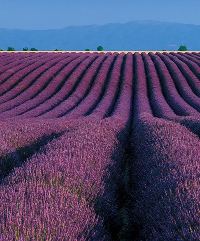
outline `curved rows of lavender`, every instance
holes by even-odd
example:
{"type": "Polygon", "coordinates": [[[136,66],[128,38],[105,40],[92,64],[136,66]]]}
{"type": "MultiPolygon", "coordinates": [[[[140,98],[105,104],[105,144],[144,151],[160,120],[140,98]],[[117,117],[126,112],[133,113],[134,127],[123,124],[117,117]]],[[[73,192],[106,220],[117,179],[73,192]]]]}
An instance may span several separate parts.
{"type": "Polygon", "coordinates": [[[123,240],[150,241],[183,240],[200,241],[200,70],[200,53],[117,53],[82,53],[56,52],[0,53],[0,221],[0,240],[7,241],[51,240],[88,241],[119,241],[123,240]]]}

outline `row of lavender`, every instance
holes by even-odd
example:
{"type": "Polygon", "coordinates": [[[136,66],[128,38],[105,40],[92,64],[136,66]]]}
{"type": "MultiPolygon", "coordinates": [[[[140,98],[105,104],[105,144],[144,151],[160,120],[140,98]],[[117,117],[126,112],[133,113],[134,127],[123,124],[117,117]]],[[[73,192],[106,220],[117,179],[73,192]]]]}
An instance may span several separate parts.
{"type": "Polygon", "coordinates": [[[128,225],[127,233],[131,232],[130,240],[198,240],[200,236],[199,203],[199,187],[200,183],[199,176],[200,145],[199,138],[184,127],[179,124],[154,117],[149,114],[141,114],[137,121],[133,123],[133,129],[130,141],[132,153],[128,156],[130,177],[128,215],[123,213],[124,209],[120,209],[119,196],[123,179],[128,178],[123,174],[128,171],[124,168],[124,148],[128,141],[127,134],[124,130],[124,123],[114,118],[108,118],[101,121],[82,119],[76,121],[46,120],[29,120],[5,122],[1,122],[0,130],[1,134],[1,161],[0,165],[1,175],[0,195],[1,199],[0,231],[2,240],[116,240],[120,240],[119,231],[125,227],[121,225],[128,225]]]}
{"type": "Polygon", "coordinates": [[[83,120],[72,121],[52,120],[54,121],[26,120],[15,122],[1,122],[0,126],[1,146],[1,156],[0,169],[1,173],[0,198],[1,202],[0,209],[0,240],[6,241],[17,240],[25,241],[34,240],[68,240],[72,241],[77,240],[119,240],[118,232],[121,228],[121,223],[119,215],[120,206],[118,204],[118,191],[122,181],[123,176],[123,151],[127,136],[127,132],[123,131],[124,127],[123,122],[109,119],[100,121],[83,119],[83,120]]]}
{"type": "MultiPolygon", "coordinates": [[[[83,58],[80,63],[62,76],[63,83],[54,95],[47,92],[56,90],[56,81],[52,88],[45,92],[43,98],[49,101],[46,106],[44,101],[36,116],[41,117],[28,120],[7,121],[9,116],[4,116],[5,122],[1,122],[2,140],[2,160],[1,167],[4,171],[1,189],[3,204],[2,226],[3,240],[30,240],[30,236],[33,240],[121,240],[120,231],[125,230],[132,235],[126,237],[131,240],[199,240],[200,236],[199,207],[199,142],[200,130],[199,107],[199,55],[180,55],[128,54],[109,54],[103,55],[77,55],[72,57],[79,59],[83,58]],[[128,168],[130,183],[129,187],[128,214],[124,215],[124,208],[120,209],[119,195],[123,181],[128,168]],[[57,133],[65,131],[53,141],[42,145],[38,138],[45,134],[57,133]],[[124,162],[124,144],[131,144],[131,153],[128,157],[130,166],[125,169],[124,162]],[[19,149],[32,142],[37,141],[36,146],[40,146],[40,151],[27,156],[23,153],[29,153],[33,146],[19,149]],[[125,124],[133,124],[128,130],[131,131],[131,138],[128,143],[125,124]],[[46,118],[61,117],[50,121],[44,120],[38,113],[44,113],[46,118]],[[186,128],[175,122],[183,123],[186,128]],[[55,96],[54,101],[48,96],[55,96]],[[78,121],[71,120],[80,117],[78,121]],[[85,115],[89,118],[80,118],[85,115]],[[47,111],[50,106],[52,111],[47,111]],[[25,160],[27,164],[21,163],[25,160]],[[66,118],[63,112],[67,113],[66,118]],[[101,120],[106,117],[112,117],[101,120]]],[[[35,98],[30,98],[24,106],[31,103],[35,98]]],[[[59,77],[55,75],[50,82],[59,77]]],[[[10,109],[10,114],[17,109],[10,109]]]]}
{"type": "Polygon", "coordinates": [[[179,124],[154,117],[149,114],[143,114],[134,122],[131,143],[131,153],[129,157],[130,169],[130,196],[128,213],[123,223],[123,211],[121,214],[118,202],[119,189],[125,177],[124,172],[124,148],[127,143],[127,132],[122,132],[125,124],[116,119],[108,118],[101,121],[82,119],[75,121],[45,120],[25,120],[1,123],[1,184],[0,188],[1,204],[1,240],[120,240],[119,231],[124,227],[120,226],[127,222],[130,228],[125,231],[133,233],[129,240],[198,240],[200,236],[199,207],[199,165],[200,155],[199,151],[200,145],[199,138],[184,127],[179,124]]]}
{"type": "Polygon", "coordinates": [[[200,180],[199,176],[200,170],[200,118],[195,118],[195,125],[192,120],[188,120],[189,128],[172,121],[167,121],[163,119],[154,117],[149,114],[144,114],[134,123],[131,141],[131,148],[133,152],[133,157],[130,157],[131,181],[131,203],[129,206],[129,217],[131,225],[131,230],[137,231],[135,240],[156,241],[174,240],[181,241],[183,240],[194,241],[200,240],[200,187],[200,180]]]}
{"type": "Polygon", "coordinates": [[[200,80],[199,76],[200,70],[199,59],[193,59],[189,60],[182,56],[158,54],[157,55],[149,54],[138,58],[138,66],[136,74],[136,81],[135,85],[137,89],[133,102],[134,116],[134,120],[132,124],[131,146],[132,154],[130,157],[130,168],[131,172],[130,177],[131,203],[129,207],[130,230],[135,230],[135,240],[156,241],[175,240],[179,241],[183,240],[196,241],[200,239],[200,208],[199,204],[200,200],[200,180],[199,176],[200,170],[200,143],[199,139],[200,135],[200,117],[199,113],[200,101],[200,80]]]}
{"type": "Polygon", "coordinates": [[[21,59],[15,61],[10,63],[4,62],[5,66],[1,68],[0,77],[0,118],[9,118],[7,117],[24,118],[36,117],[45,118],[75,118],[85,116],[95,117],[100,119],[114,114],[116,110],[121,111],[128,117],[132,99],[143,98],[147,98],[150,113],[157,117],[163,117],[169,119],[177,119],[181,116],[199,115],[200,106],[199,101],[200,92],[199,81],[200,73],[199,68],[200,62],[198,54],[140,54],[119,54],[115,53],[99,54],[43,54],[42,58],[38,53],[35,60],[31,59],[35,56],[30,54],[30,60],[26,55],[21,59]],[[119,110],[124,94],[128,103],[119,110]],[[127,74],[127,69],[131,73],[127,74]]]}

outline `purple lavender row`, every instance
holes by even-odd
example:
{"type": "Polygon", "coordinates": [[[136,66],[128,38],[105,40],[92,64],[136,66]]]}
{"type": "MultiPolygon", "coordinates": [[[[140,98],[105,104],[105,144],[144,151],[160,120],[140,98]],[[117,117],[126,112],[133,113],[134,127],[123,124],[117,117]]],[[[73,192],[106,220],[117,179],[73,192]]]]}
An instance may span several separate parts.
{"type": "Polygon", "coordinates": [[[191,89],[186,79],[181,72],[175,62],[172,61],[169,57],[165,55],[160,55],[158,52],[158,56],[160,56],[160,57],[166,65],[170,72],[177,89],[183,99],[191,106],[199,112],[200,112],[200,98],[197,96],[195,94],[191,89]]]}
{"type": "Polygon", "coordinates": [[[171,75],[170,74],[167,68],[167,67],[160,57],[156,54],[155,55],[151,53],[148,55],[150,55],[158,72],[160,78],[163,85],[163,91],[165,91],[166,100],[167,100],[171,107],[177,115],[183,116],[192,115],[197,115],[198,113],[198,111],[193,108],[186,102],[184,100],[180,95],[178,91],[177,90],[171,75]]]}
{"type": "Polygon", "coordinates": [[[126,56],[126,60],[124,60],[125,62],[124,70],[122,78],[122,83],[120,96],[118,97],[116,106],[114,110],[111,114],[111,117],[115,118],[119,118],[123,120],[125,124],[126,122],[127,124],[130,119],[131,119],[132,113],[131,114],[132,106],[132,98],[133,92],[132,94],[133,82],[133,55],[130,53],[129,52],[126,56]]]}
{"type": "Polygon", "coordinates": [[[0,93],[0,103],[1,103],[5,102],[2,100],[2,95],[11,89],[18,81],[22,80],[24,76],[25,76],[30,72],[36,68],[41,65],[45,62],[45,59],[42,61],[39,60],[39,56],[38,55],[38,59],[36,59],[27,63],[26,61],[20,65],[13,68],[9,69],[3,73],[0,77],[0,87],[1,85],[0,93]]]}
{"type": "Polygon", "coordinates": [[[86,97],[76,106],[68,113],[62,117],[59,118],[75,119],[84,116],[90,109],[99,99],[104,85],[109,72],[111,66],[113,62],[117,55],[118,54],[113,54],[109,56],[103,64],[100,70],[99,70],[94,83],[90,90],[90,91],[86,97]]]}
{"type": "MultiPolygon", "coordinates": [[[[9,53],[6,53],[6,58],[8,58],[7,62],[6,59],[2,60],[5,65],[6,66],[2,66],[5,68],[9,68],[9,65],[11,69],[11,67],[10,65],[14,63],[18,63],[16,64],[23,63],[25,61],[29,61],[29,59],[35,59],[36,57],[36,60],[38,56],[43,57],[45,57],[50,56],[55,57],[59,55],[65,55],[69,53],[43,53],[39,52],[37,53],[16,53],[13,55],[9,53]]],[[[1,56],[0,59],[1,61],[1,56]]]]}
{"type": "MultiPolygon", "coordinates": [[[[74,85],[81,80],[79,80],[79,79],[82,74],[85,70],[97,57],[97,55],[90,55],[89,57],[81,56],[85,59],[78,60],[80,64],[77,67],[77,61],[71,62],[71,65],[67,68],[69,69],[70,67],[73,71],[73,73],[67,78],[63,84],[62,88],[57,91],[56,90],[55,85],[52,85],[51,88],[50,93],[54,91],[54,94],[48,98],[49,92],[46,91],[47,96],[43,95],[45,97],[45,101],[43,101],[40,105],[40,101],[39,103],[35,108],[21,115],[21,117],[28,117],[39,116],[47,112],[62,102],[62,101],[68,93],[72,90],[74,85]]],[[[57,76],[62,82],[65,77],[70,72],[69,70],[65,71],[65,68],[60,75],[57,76]]],[[[36,96],[37,102],[41,100],[37,97],[36,96]]],[[[54,81],[56,80],[55,78],[54,81]]]]}
{"type": "Polygon", "coordinates": [[[4,210],[1,210],[2,216],[6,217],[9,216],[8,220],[1,223],[1,229],[0,240],[5,241],[9,241],[48,240],[55,241],[60,240],[79,241],[93,240],[111,240],[107,234],[100,220],[95,216],[95,212],[91,209],[85,201],[70,193],[64,188],[47,187],[43,188],[30,183],[28,188],[23,184],[21,184],[12,189],[8,192],[2,189],[1,193],[4,210]],[[16,208],[8,207],[12,205],[5,205],[8,199],[18,207],[16,208]],[[92,231],[93,226],[98,226],[98,230],[92,231]],[[29,201],[26,201],[25,195],[30,196],[29,201]],[[18,216],[13,216],[11,212],[15,212],[18,216]],[[33,195],[32,190],[35,190],[33,195]],[[19,200],[19,199],[21,199],[21,204],[19,200]]]}
{"type": "Polygon", "coordinates": [[[146,113],[150,115],[153,115],[149,100],[148,95],[148,91],[146,75],[145,71],[144,64],[142,57],[139,53],[135,53],[134,55],[135,73],[134,93],[134,110],[133,108],[134,118],[136,119],[140,118],[141,114],[146,113]]]}
{"type": "Polygon", "coordinates": [[[195,54],[196,53],[188,53],[191,57],[196,58],[199,62],[200,64],[200,56],[195,54]]]}
{"type": "Polygon", "coordinates": [[[200,52],[192,52],[193,54],[199,57],[200,57],[200,52]]]}
{"type": "Polygon", "coordinates": [[[71,54],[70,55],[70,59],[69,57],[68,61],[63,61],[62,65],[60,65],[58,73],[58,66],[55,66],[54,70],[50,74],[49,72],[49,76],[53,75],[53,77],[47,86],[41,91],[39,91],[39,85],[37,88],[39,92],[35,95],[33,99],[28,101],[26,106],[26,103],[22,104],[24,105],[22,111],[20,110],[22,106],[19,106],[20,114],[19,118],[25,118],[28,116],[27,115],[31,117],[35,115],[35,108],[40,108],[40,105],[43,105],[49,99],[56,94],[56,91],[58,88],[71,74],[84,60],[88,58],[89,55],[71,54]]]}
{"type": "Polygon", "coordinates": [[[88,88],[90,88],[91,84],[92,84],[92,80],[99,69],[99,68],[103,61],[105,61],[105,60],[108,55],[109,54],[104,54],[106,55],[99,56],[91,65],[88,70],[85,74],[80,81],[80,82],[77,87],[66,100],[64,100],[58,105],[54,108],[48,112],[47,112],[40,116],[43,118],[53,118],[61,116],[68,110],[74,106],[76,105],[85,94],[86,93],[88,88]]]}
{"type": "Polygon", "coordinates": [[[197,77],[198,78],[200,79],[200,67],[195,63],[190,60],[185,56],[178,54],[171,53],[172,55],[177,57],[179,59],[186,64],[187,64],[187,65],[193,72],[197,77]]]}
{"type": "Polygon", "coordinates": [[[193,133],[199,137],[200,137],[200,116],[190,116],[188,117],[180,118],[179,123],[184,126],[193,133]]]}
{"type": "MultiPolygon", "coordinates": [[[[168,54],[168,57],[178,66],[182,73],[185,77],[187,79],[188,83],[190,86],[192,90],[196,95],[200,97],[200,78],[197,77],[191,70],[187,64],[182,61],[177,57],[171,54],[168,54]]],[[[199,71],[200,74],[200,67],[198,67],[199,71]]]]}
{"type": "Polygon", "coordinates": [[[119,89],[116,87],[118,87],[120,79],[121,69],[124,58],[124,54],[122,53],[118,55],[113,67],[110,78],[108,81],[108,83],[104,93],[101,99],[98,103],[98,104],[92,112],[88,116],[97,119],[102,119],[106,114],[109,109],[110,105],[111,106],[116,94],[115,92],[119,89]]]}
{"type": "MultiPolygon", "coordinates": [[[[19,98],[21,99],[20,95],[29,88],[29,86],[37,84],[36,80],[41,74],[45,74],[46,72],[47,71],[59,61],[63,59],[63,57],[56,56],[58,57],[56,58],[49,58],[49,57],[46,59],[44,64],[40,65],[39,65],[36,69],[34,65],[33,68],[34,68],[32,72],[31,71],[30,73],[28,68],[26,68],[27,72],[29,72],[24,78],[20,79],[16,78],[15,80],[17,84],[14,84],[14,86],[4,94],[0,97],[0,101],[2,104],[0,105],[0,109],[3,110],[7,110],[6,107],[7,105],[9,110],[10,109],[17,105],[16,104],[18,103],[16,102],[18,97],[19,98]],[[13,103],[13,102],[15,102],[14,106],[13,103]]],[[[39,62],[38,60],[37,65],[39,62]]]]}
{"type": "Polygon", "coordinates": [[[149,91],[149,98],[153,111],[153,112],[156,117],[168,119],[173,119],[177,117],[177,116],[173,110],[173,109],[169,104],[166,99],[166,97],[164,93],[163,93],[161,81],[157,72],[154,64],[150,56],[145,53],[142,53],[142,55],[144,63],[146,70],[147,76],[147,80],[149,91]]]}
{"type": "Polygon", "coordinates": [[[15,55],[14,56],[7,53],[4,53],[4,56],[1,52],[0,55],[0,64],[1,62],[2,66],[5,66],[12,62],[19,60],[26,59],[34,55],[30,53],[29,53],[25,55],[23,53],[23,55],[20,53],[18,53],[15,55]]]}
{"type": "Polygon", "coordinates": [[[0,83],[5,79],[12,75],[18,71],[19,71],[38,59],[40,59],[37,57],[41,57],[43,56],[41,53],[40,55],[34,56],[32,55],[22,59],[15,59],[14,55],[13,57],[13,61],[4,66],[0,69],[0,83]],[[27,64],[26,62],[27,60],[27,64]]]}
{"type": "MultiPolygon", "coordinates": [[[[26,100],[22,98],[26,92],[28,88],[33,88],[34,85],[38,85],[38,80],[41,76],[41,74],[43,75],[47,75],[47,74],[56,63],[64,59],[64,57],[62,56],[57,56],[57,58],[53,58],[49,56],[46,60],[44,64],[41,65],[37,68],[24,77],[22,80],[9,91],[0,98],[0,99],[4,100],[5,103],[4,103],[0,105],[0,109],[5,111],[6,110],[11,109],[16,106],[22,103],[26,100]],[[18,102],[19,99],[22,102],[18,102]]],[[[35,93],[33,92],[29,92],[28,99],[35,93]]],[[[42,88],[42,81],[39,83],[41,88],[42,88]]]]}
{"type": "MultiPolygon", "coordinates": [[[[30,240],[31,238],[35,240],[41,239],[54,241],[59,240],[85,240],[110,241],[111,237],[107,230],[107,221],[114,222],[117,214],[116,197],[117,184],[121,179],[121,167],[120,160],[122,152],[117,136],[123,126],[119,121],[82,121],[72,123],[72,121],[65,122],[63,125],[66,131],[62,136],[58,137],[40,149],[40,153],[37,153],[30,157],[22,167],[15,168],[13,172],[4,180],[4,185],[0,185],[0,196],[1,200],[0,213],[0,233],[6,238],[30,240]],[[118,153],[113,159],[113,150],[118,153]]],[[[26,128],[26,124],[21,121],[22,127],[21,138],[26,139],[26,128]]],[[[59,126],[60,121],[51,122],[55,129],[59,126]]],[[[32,126],[30,121],[29,126],[32,126]]]]}
{"type": "Polygon", "coordinates": [[[2,54],[4,53],[0,53],[0,62],[1,68],[7,64],[10,63],[11,60],[13,60],[13,56],[12,58],[11,56],[6,54],[7,53],[2,54]]]}
{"type": "Polygon", "coordinates": [[[199,66],[200,66],[200,61],[191,55],[186,53],[183,55],[185,56],[190,60],[195,63],[199,66]]]}
{"type": "Polygon", "coordinates": [[[25,68],[32,63],[36,62],[35,61],[30,59],[30,63],[26,63],[26,65],[23,61],[19,63],[16,62],[18,61],[14,61],[14,62],[10,64],[9,63],[7,67],[3,66],[4,67],[0,68],[0,84],[2,84],[7,81],[6,80],[10,78],[17,72],[25,68]]]}
{"type": "Polygon", "coordinates": [[[193,53],[193,56],[199,57],[197,58],[200,59],[200,54],[198,53],[193,53]]]}
{"type": "MultiPolygon", "coordinates": [[[[69,66],[72,65],[73,61],[77,62],[78,58],[78,55],[74,55],[70,57],[66,56],[61,57],[64,59],[59,62],[58,62],[45,73],[42,74],[37,80],[36,84],[33,85],[28,89],[16,98],[13,101],[13,103],[16,107],[12,110],[2,113],[1,117],[9,117],[22,114],[33,108],[44,99],[44,97],[48,98],[48,96],[45,96],[46,91],[48,95],[51,95],[52,91],[55,91],[56,85],[59,85],[60,81],[62,81],[64,77],[60,71],[64,71],[60,69],[69,69],[69,66]],[[41,93],[41,89],[45,88],[44,89],[41,93]],[[59,75],[61,77],[58,79],[59,75]],[[56,75],[56,77],[53,76],[56,75]],[[43,87],[46,86],[46,88],[43,87]]],[[[86,57],[81,57],[84,58],[86,57]]]]}
{"type": "Polygon", "coordinates": [[[140,120],[136,123],[132,138],[132,147],[134,151],[134,158],[132,162],[132,183],[134,183],[132,194],[133,199],[132,208],[129,213],[132,218],[131,224],[134,230],[138,230],[137,234],[137,240],[154,241],[159,241],[174,240],[178,241],[187,240],[200,240],[200,230],[199,207],[200,198],[199,179],[200,167],[199,163],[200,157],[200,145],[199,138],[184,127],[179,124],[172,122],[144,115],[140,120]]]}
{"type": "MultiPolygon", "coordinates": [[[[61,108],[63,110],[65,110],[66,107],[67,109],[67,110],[72,108],[73,107],[69,105],[69,108],[67,103],[70,103],[68,102],[67,101],[65,105],[65,100],[62,104],[58,104],[55,108],[55,110],[54,109],[54,108],[45,114],[45,113],[43,114],[49,116],[49,115],[53,117],[53,113],[58,107],[59,109],[62,105],[63,107],[63,109],[61,108]]],[[[3,105],[2,108],[7,108],[8,105],[8,109],[11,109],[12,103],[13,101],[13,106],[19,106],[19,114],[24,113],[20,111],[21,107],[19,104],[20,103],[16,104],[15,99],[13,99],[10,106],[10,102],[5,103],[5,107],[3,105]]],[[[12,92],[14,89],[11,91],[6,93],[8,94],[1,97],[4,98],[2,99],[7,98],[4,100],[8,100],[11,96],[12,98],[12,92]]],[[[13,111],[12,110],[4,113],[3,116],[8,117],[12,116],[12,113],[11,115],[9,114],[13,111]]],[[[20,95],[16,98],[19,98],[21,102],[21,103],[25,100],[21,98],[21,95],[20,95]]],[[[25,98],[29,98],[29,96],[26,92],[26,91],[22,94],[26,94],[27,97],[25,98]]],[[[63,113],[59,112],[59,115],[63,115],[63,113]]],[[[34,109],[33,109],[29,111],[32,112],[34,112],[34,109]]],[[[8,110],[6,109],[2,109],[2,111],[8,110]]],[[[18,85],[16,88],[17,89],[19,89],[18,85]]],[[[23,83],[24,82],[21,82],[21,86],[23,83]]],[[[51,54],[53,55],[51,56],[57,56],[55,55],[51,54]]],[[[31,94],[30,90],[29,93],[30,94],[31,94]]],[[[17,110],[15,107],[15,111],[17,110]]],[[[143,80],[145,78],[144,76],[143,80]]],[[[13,92],[14,94],[15,96],[15,93],[13,92]]],[[[14,113],[17,114],[17,112],[14,113]]],[[[173,109],[173,104],[172,107],[173,109]]],[[[80,104],[82,104],[81,102],[80,104]]],[[[31,88],[30,89],[31,91],[31,88]]],[[[148,96],[148,93],[147,94],[148,96]]],[[[136,98],[137,100],[137,97],[136,98]]],[[[104,102],[104,99],[103,100],[104,102]]],[[[31,101],[32,103],[32,100],[31,101]]],[[[107,103],[108,105],[108,102],[107,103]]],[[[198,106],[198,103],[197,104],[198,106]]],[[[39,107],[40,109],[40,106],[39,107]]]]}

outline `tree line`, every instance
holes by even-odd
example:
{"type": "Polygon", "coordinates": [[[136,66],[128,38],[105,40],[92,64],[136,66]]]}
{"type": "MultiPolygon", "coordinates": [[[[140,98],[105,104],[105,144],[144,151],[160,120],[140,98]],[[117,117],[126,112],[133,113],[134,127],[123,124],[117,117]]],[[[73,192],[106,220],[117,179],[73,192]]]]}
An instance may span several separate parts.
{"type": "MultiPolygon", "coordinates": [[[[178,49],[178,51],[186,51],[188,50],[186,46],[185,45],[181,45],[178,49]]],[[[38,51],[38,49],[34,48],[27,49],[29,48],[26,47],[21,50],[23,51],[38,51]]],[[[97,49],[97,51],[104,51],[104,48],[102,46],[98,46],[97,49]]],[[[8,47],[7,50],[8,51],[14,51],[16,50],[12,47],[8,47]]],[[[88,48],[84,50],[87,51],[93,51],[88,48]]],[[[56,49],[53,51],[61,51],[63,50],[56,49]]],[[[0,51],[3,51],[3,49],[0,49],[0,51]]],[[[167,50],[162,50],[165,51],[167,50]]]]}
{"type": "MultiPolygon", "coordinates": [[[[34,48],[27,49],[29,48],[26,47],[21,50],[23,51],[38,51],[38,49],[34,48]]],[[[98,46],[97,49],[97,51],[104,51],[103,47],[102,46],[98,46]]],[[[7,51],[15,51],[15,48],[11,47],[9,47],[8,46],[7,51]]],[[[54,50],[52,51],[61,51],[63,50],[56,49],[54,50]]],[[[85,51],[92,51],[89,49],[85,49],[85,51]]],[[[3,51],[3,49],[0,49],[0,51],[3,51]]]]}

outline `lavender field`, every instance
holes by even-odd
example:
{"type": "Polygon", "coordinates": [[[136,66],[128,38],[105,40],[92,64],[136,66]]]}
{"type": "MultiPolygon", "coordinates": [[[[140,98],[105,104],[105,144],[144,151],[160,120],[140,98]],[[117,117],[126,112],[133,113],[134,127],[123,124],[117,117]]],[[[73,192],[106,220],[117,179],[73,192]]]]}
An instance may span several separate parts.
{"type": "Polygon", "coordinates": [[[155,52],[130,53],[108,52],[104,53],[78,52],[0,52],[0,241],[140,241],[200,241],[200,64],[200,52],[155,52]]]}

